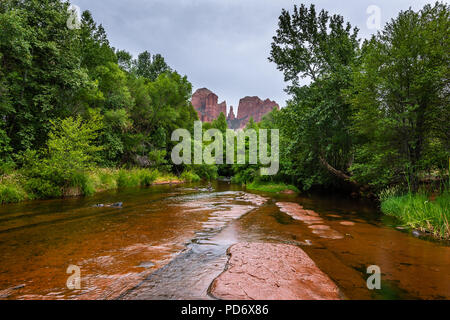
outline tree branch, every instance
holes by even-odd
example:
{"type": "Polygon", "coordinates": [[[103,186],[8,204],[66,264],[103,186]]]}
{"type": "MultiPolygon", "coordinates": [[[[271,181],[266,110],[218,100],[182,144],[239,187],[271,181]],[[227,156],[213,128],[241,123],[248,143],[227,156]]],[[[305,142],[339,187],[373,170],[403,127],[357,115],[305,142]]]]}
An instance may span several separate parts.
{"type": "Polygon", "coordinates": [[[360,185],[356,182],[352,180],[350,176],[341,171],[336,169],[329,164],[323,156],[324,155],[319,155],[319,159],[322,165],[331,173],[335,176],[342,180],[343,180],[355,186],[360,187],[360,185]]]}

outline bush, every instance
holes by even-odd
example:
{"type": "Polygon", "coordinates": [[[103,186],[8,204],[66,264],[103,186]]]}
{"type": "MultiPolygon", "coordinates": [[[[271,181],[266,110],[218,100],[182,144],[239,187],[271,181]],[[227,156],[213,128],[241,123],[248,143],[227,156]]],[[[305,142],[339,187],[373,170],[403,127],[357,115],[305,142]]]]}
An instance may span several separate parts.
{"type": "Polygon", "coordinates": [[[58,198],[70,192],[70,188],[79,188],[79,192],[72,193],[72,195],[77,195],[80,193],[84,195],[92,195],[95,191],[94,181],[89,175],[85,169],[67,169],[68,163],[63,166],[54,158],[41,158],[36,151],[28,151],[23,154],[22,159],[23,166],[21,173],[26,177],[25,188],[29,194],[33,194],[33,197],[41,199],[58,198]]]}
{"type": "Polygon", "coordinates": [[[389,188],[388,188],[381,191],[378,195],[378,197],[380,200],[382,202],[388,199],[401,195],[402,193],[400,186],[394,186],[389,188]]]}
{"type": "Polygon", "coordinates": [[[57,121],[50,121],[52,126],[47,143],[47,148],[39,151],[27,150],[21,155],[17,157],[22,166],[21,173],[28,179],[25,185],[27,191],[38,198],[51,198],[60,197],[71,188],[79,188],[84,195],[92,195],[95,191],[94,183],[87,173],[95,161],[95,154],[102,149],[94,145],[94,141],[98,135],[97,131],[101,129],[101,117],[97,114],[92,114],[90,121],[83,121],[80,116],[75,119],[71,117],[57,121]]]}
{"type": "Polygon", "coordinates": [[[82,195],[86,196],[90,196],[94,194],[96,190],[95,189],[94,181],[87,173],[83,172],[78,172],[73,175],[73,176],[70,182],[70,186],[72,187],[76,187],[80,189],[82,195]]]}
{"type": "Polygon", "coordinates": [[[143,186],[143,187],[152,185],[155,180],[160,176],[159,170],[142,169],[138,169],[128,170],[122,169],[118,171],[117,180],[117,187],[122,188],[143,186]]]}
{"type": "Polygon", "coordinates": [[[156,182],[174,182],[179,181],[178,177],[170,173],[165,173],[167,174],[160,174],[156,180],[156,182]]]}
{"type": "Polygon", "coordinates": [[[32,195],[32,198],[46,199],[51,198],[55,198],[62,197],[63,193],[62,188],[51,181],[46,179],[40,178],[29,178],[25,183],[25,188],[28,193],[32,195]]]}
{"type": "Polygon", "coordinates": [[[98,188],[105,190],[109,190],[116,189],[117,187],[117,172],[115,172],[108,170],[99,170],[97,174],[100,184],[97,185],[97,189],[98,188]]]}
{"type": "Polygon", "coordinates": [[[167,154],[167,150],[158,150],[157,149],[150,151],[148,154],[148,158],[150,162],[152,167],[156,168],[164,172],[169,172],[172,168],[172,166],[166,158],[167,154]]]}
{"type": "Polygon", "coordinates": [[[0,204],[13,203],[22,201],[26,199],[27,197],[26,192],[18,185],[14,183],[6,183],[4,184],[0,184],[0,204]]]}
{"type": "Polygon", "coordinates": [[[202,179],[209,180],[213,180],[218,178],[218,168],[216,165],[212,165],[202,164],[200,165],[191,165],[187,170],[194,173],[202,179]]]}
{"type": "Polygon", "coordinates": [[[180,177],[183,181],[188,182],[197,182],[201,180],[201,178],[195,173],[191,171],[184,171],[180,177]]]}
{"type": "Polygon", "coordinates": [[[117,187],[119,188],[123,188],[136,187],[140,186],[141,181],[140,178],[140,173],[135,170],[131,171],[123,169],[120,169],[117,178],[117,187]]]}
{"type": "Polygon", "coordinates": [[[11,174],[13,172],[15,168],[15,164],[13,161],[9,160],[3,161],[0,159],[0,176],[3,175],[11,174]]]}
{"type": "Polygon", "coordinates": [[[150,186],[158,177],[160,175],[158,171],[157,170],[141,169],[139,172],[140,185],[145,187],[146,186],[150,186]]]}
{"type": "Polygon", "coordinates": [[[232,183],[239,184],[245,184],[249,183],[253,181],[257,178],[258,174],[258,173],[257,169],[250,167],[236,173],[234,177],[232,179],[232,183]]]}
{"type": "Polygon", "coordinates": [[[450,192],[447,190],[442,193],[435,201],[431,201],[425,194],[414,194],[410,193],[405,195],[388,197],[383,200],[381,204],[381,209],[385,214],[395,216],[407,225],[430,232],[436,236],[449,239],[450,237],[450,227],[449,223],[450,219],[450,192]]]}

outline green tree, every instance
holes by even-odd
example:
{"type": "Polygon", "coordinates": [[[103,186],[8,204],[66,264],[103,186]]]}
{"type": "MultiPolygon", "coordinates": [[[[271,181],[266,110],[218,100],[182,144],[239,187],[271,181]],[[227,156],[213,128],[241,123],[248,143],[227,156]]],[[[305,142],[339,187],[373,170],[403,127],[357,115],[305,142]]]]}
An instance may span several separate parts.
{"type": "Polygon", "coordinates": [[[175,72],[167,72],[158,76],[156,80],[152,82],[142,78],[132,79],[130,86],[131,93],[135,100],[135,104],[130,111],[130,117],[133,122],[133,129],[128,137],[127,147],[125,158],[131,162],[135,161],[136,156],[143,157],[148,157],[149,152],[156,152],[161,155],[160,151],[165,150],[165,155],[169,156],[171,148],[175,145],[170,139],[172,133],[175,129],[184,128],[189,130],[193,129],[193,122],[199,118],[190,102],[190,98],[192,93],[192,86],[186,78],[175,72]]]}
{"type": "Polygon", "coordinates": [[[81,19],[81,29],[78,31],[80,40],[79,54],[82,60],[82,66],[88,69],[90,73],[94,72],[97,67],[102,65],[106,65],[111,62],[117,63],[118,59],[113,48],[111,48],[105,31],[102,25],[97,26],[90,12],[88,11],[83,11],[81,19]]]}
{"type": "Polygon", "coordinates": [[[425,170],[446,168],[450,154],[449,142],[450,138],[450,115],[448,90],[450,75],[449,61],[450,43],[448,32],[450,28],[449,6],[437,2],[434,6],[428,5],[418,12],[410,10],[401,12],[398,17],[387,24],[384,30],[363,45],[363,61],[360,67],[355,70],[353,95],[349,94],[354,110],[354,118],[353,130],[358,136],[358,150],[352,170],[358,180],[371,184],[380,188],[388,184],[408,181],[413,190],[418,190],[419,174],[425,170]]]}
{"type": "Polygon", "coordinates": [[[119,67],[117,63],[109,62],[105,65],[101,65],[96,67],[93,75],[96,81],[99,92],[97,103],[98,107],[107,110],[124,108],[131,109],[134,104],[134,101],[129,90],[127,74],[119,67]]]}
{"type": "Polygon", "coordinates": [[[116,54],[118,61],[119,66],[125,71],[129,73],[132,71],[133,59],[132,55],[128,52],[124,50],[118,50],[116,53],[116,54]]]}
{"type": "Polygon", "coordinates": [[[171,68],[167,64],[162,56],[159,53],[153,56],[147,51],[142,52],[144,53],[139,54],[137,60],[134,61],[134,69],[136,76],[143,77],[151,81],[155,81],[160,74],[171,71],[171,68]]]}
{"type": "Polygon", "coordinates": [[[113,167],[121,162],[126,149],[126,142],[129,134],[133,127],[133,124],[126,109],[117,109],[115,110],[108,110],[104,112],[103,120],[104,126],[99,138],[100,144],[103,148],[102,161],[102,165],[110,167],[113,167]]]}
{"type": "Polygon", "coordinates": [[[22,172],[26,177],[25,187],[30,194],[40,198],[49,198],[62,196],[67,189],[71,187],[81,187],[83,194],[89,194],[93,192],[93,187],[88,185],[89,181],[86,175],[86,171],[93,168],[97,162],[98,158],[98,153],[102,148],[95,145],[95,141],[102,127],[102,117],[96,112],[91,112],[89,121],[84,120],[79,116],[76,118],[69,117],[61,120],[51,120],[51,129],[49,133],[49,138],[47,142],[47,147],[39,152],[28,150],[19,158],[23,165],[22,172]]]}
{"type": "Polygon", "coordinates": [[[212,125],[211,127],[219,130],[223,133],[221,134],[225,134],[227,129],[228,129],[228,125],[226,119],[226,118],[223,112],[221,112],[218,118],[214,120],[213,119],[212,125]]]}
{"type": "Polygon", "coordinates": [[[86,70],[81,68],[81,60],[79,54],[79,44],[78,31],[67,28],[66,23],[69,17],[67,10],[69,4],[56,0],[31,0],[27,1],[5,0],[0,3],[0,67],[2,78],[0,83],[2,94],[1,100],[6,104],[1,106],[5,130],[11,142],[11,146],[15,152],[32,148],[39,148],[45,144],[50,127],[50,120],[55,118],[68,116],[72,110],[72,106],[78,104],[82,91],[89,87],[90,83],[86,70]]]}
{"type": "Polygon", "coordinates": [[[76,171],[81,171],[94,167],[97,160],[97,154],[103,147],[95,146],[94,142],[103,126],[102,117],[97,113],[92,113],[90,121],[85,121],[79,116],[75,119],[71,117],[60,120],[52,120],[51,123],[52,126],[47,144],[49,166],[56,170],[62,174],[69,174],[76,171]]]}
{"type": "Polygon", "coordinates": [[[303,3],[300,7],[294,6],[293,13],[283,10],[279,20],[279,27],[273,40],[270,61],[275,62],[279,70],[283,71],[286,81],[291,83],[286,90],[294,97],[281,113],[284,119],[280,126],[281,133],[289,137],[286,156],[292,160],[293,166],[291,172],[306,189],[315,184],[329,184],[345,180],[352,183],[349,174],[349,168],[352,162],[354,150],[351,129],[351,105],[345,100],[341,90],[352,87],[352,66],[357,63],[359,44],[357,37],[358,30],[345,21],[341,15],[330,15],[325,9],[317,13],[314,4],[308,9],[303,3]],[[311,85],[299,86],[300,78],[306,78],[311,81],[311,85]]]}

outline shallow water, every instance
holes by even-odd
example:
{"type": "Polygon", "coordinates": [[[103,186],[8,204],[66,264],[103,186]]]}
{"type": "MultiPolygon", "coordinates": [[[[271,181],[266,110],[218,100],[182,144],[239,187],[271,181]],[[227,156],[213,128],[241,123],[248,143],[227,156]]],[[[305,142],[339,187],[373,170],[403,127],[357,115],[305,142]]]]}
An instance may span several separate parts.
{"type": "Polygon", "coordinates": [[[394,229],[399,224],[395,220],[383,216],[371,205],[337,196],[270,196],[266,194],[253,195],[236,186],[218,182],[213,192],[194,186],[157,186],[149,188],[97,194],[93,197],[31,202],[0,207],[0,299],[213,299],[207,294],[211,281],[223,271],[227,261],[226,250],[232,244],[243,241],[288,243],[301,246],[323,271],[339,286],[346,299],[450,299],[450,247],[445,243],[416,239],[408,233],[394,229]],[[280,203],[297,203],[318,214],[322,227],[315,227],[291,217],[276,205],[280,203]],[[369,291],[366,285],[366,268],[371,265],[379,265],[382,273],[382,290],[369,291]],[[70,290],[65,286],[69,275],[65,272],[70,264],[81,268],[81,290],[70,290]],[[96,203],[112,203],[120,201],[124,203],[124,208],[93,208],[96,203]],[[331,230],[333,235],[339,234],[343,237],[329,237],[331,230]],[[342,222],[353,222],[355,225],[343,225],[342,222]]]}

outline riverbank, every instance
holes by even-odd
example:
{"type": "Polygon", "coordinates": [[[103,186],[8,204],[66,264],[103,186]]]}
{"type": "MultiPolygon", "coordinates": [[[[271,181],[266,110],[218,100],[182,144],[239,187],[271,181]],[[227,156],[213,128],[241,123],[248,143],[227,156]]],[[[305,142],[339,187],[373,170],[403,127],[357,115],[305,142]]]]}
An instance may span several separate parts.
{"type": "Polygon", "coordinates": [[[395,216],[408,226],[430,234],[437,238],[444,239],[450,239],[450,191],[446,190],[439,196],[433,199],[424,194],[414,194],[410,193],[405,195],[386,196],[381,198],[381,209],[384,214],[395,216]]]}
{"type": "Polygon", "coordinates": [[[265,192],[272,193],[298,193],[299,189],[292,185],[282,183],[266,182],[259,182],[255,181],[251,183],[246,185],[246,189],[248,190],[265,192]]]}
{"type": "Polygon", "coordinates": [[[144,187],[153,185],[170,184],[177,184],[187,182],[194,182],[201,179],[195,173],[189,172],[185,172],[179,177],[172,174],[159,172],[158,170],[144,169],[120,169],[98,168],[84,173],[80,173],[74,176],[63,185],[53,185],[48,181],[42,180],[30,179],[19,171],[12,172],[7,175],[0,176],[0,204],[15,203],[28,200],[59,198],[78,196],[90,196],[96,193],[115,189],[137,187],[144,187]]]}
{"type": "MultiPolygon", "coordinates": [[[[406,226],[417,230],[425,234],[430,235],[437,239],[450,240],[450,191],[446,188],[440,195],[432,197],[424,194],[413,194],[411,193],[404,195],[393,194],[389,192],[380,194],[379,198],[381,205],[381,210],[383,214],[396,217],[406,226]]],[[[294,194],[300,192],[298,188],[292,185],[282,183],[264,182],[255,181],[246,185],[246,190],[282,194],[294,194]]]]}

